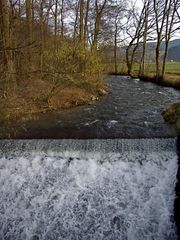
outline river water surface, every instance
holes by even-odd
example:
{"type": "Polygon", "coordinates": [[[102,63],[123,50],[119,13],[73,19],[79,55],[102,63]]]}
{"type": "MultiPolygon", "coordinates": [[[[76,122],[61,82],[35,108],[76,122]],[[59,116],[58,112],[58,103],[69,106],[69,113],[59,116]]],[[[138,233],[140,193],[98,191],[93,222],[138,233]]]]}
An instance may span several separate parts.
{"type": "Polygon", "coordinates": [[[0,140],[0,239],[5,240],[128,240],[177,240],[176,228],[174,220],[174,207],[176,176],[178,166],[177,161],[175,131],[164,122],[161,113],[169,104],[178,100],[179,92],[170,88],[162,88],[151,83],[145,83],[125,77],[110,77],[108,81],[112,87],[112,93],[96,104],[75,109],[75,110],[38,115],[36,120],[28,121],[24,126],[19,125],[16,137],[23,138],[69,138],[69,139],[0,140]],[[72,138],[88,138],[86,139],[74,139],[72,138]]]}
{"type": "Polygon", "coordinates": [[[80,107],[72,110],[43,114],[36,115],[36,120],[27,121],[25,124],[21,123],[14,129],[18,130],[14,137],[19,138],[82,138],[90,139],[91,138],[141,138],[164,137],[174,137],[175,133],[174,128],[165,123],[161,115],[162,111],[172,103],[180,100],[180,95],[179,91],[172,88],[161,87],[154,84],[140,81],[137,79],[131,79],[130,77],[116,76],[109,76],[108,81],[113,91],[101,101],[92,105],[80,107]]]}

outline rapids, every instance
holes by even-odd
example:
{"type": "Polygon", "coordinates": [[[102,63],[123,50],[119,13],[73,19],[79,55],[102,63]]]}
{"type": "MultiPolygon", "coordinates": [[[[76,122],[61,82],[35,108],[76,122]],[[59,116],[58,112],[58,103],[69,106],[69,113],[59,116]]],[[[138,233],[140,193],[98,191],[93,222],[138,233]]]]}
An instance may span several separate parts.
{"type": "Polygon", "coordinates": [[[176,240],[176,229],[173,217],[177,166],[176,139],[140,139],[108,140],[19,140],[0,140],[0,239],[17,240],[55,240],[68,239],[129,240],[176,240]]]}

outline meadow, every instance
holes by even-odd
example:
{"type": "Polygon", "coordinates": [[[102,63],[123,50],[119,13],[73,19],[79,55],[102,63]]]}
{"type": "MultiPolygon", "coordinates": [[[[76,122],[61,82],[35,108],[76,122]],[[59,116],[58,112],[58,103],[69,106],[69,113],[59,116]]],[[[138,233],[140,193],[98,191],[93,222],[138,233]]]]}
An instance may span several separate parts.
{"type": "MultiPolygon", "coordinates": [[[[177,83],[180,84],[180,62],[167,62],[166,66],[165,75],[165,81],[170,82],[173,84],[177,83]]],[[[155,76],[155,67],[156,69],[155,63],[146,63],[145,68],[145,75],[151,77],[155,76]]],[[[118,66],[118,74],[127,74],[127,68],[126,63],[119,63],[118,66]]],[[[139,70],[139,63],[134,63],[133,68],[132,74],[134,77],[138,76],[139,70]]],[[[108,63],[108,68],[110,73],[113,73],[114,66],[113,63],[108,63]]]]}

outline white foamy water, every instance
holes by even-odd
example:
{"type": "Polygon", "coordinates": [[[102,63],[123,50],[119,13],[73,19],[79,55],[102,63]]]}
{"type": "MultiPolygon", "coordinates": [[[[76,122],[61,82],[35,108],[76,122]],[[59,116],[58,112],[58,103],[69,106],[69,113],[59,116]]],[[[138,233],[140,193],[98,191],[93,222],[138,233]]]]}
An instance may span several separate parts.
{"type": "Polygon", "coordinates": [[[16,240],[35,240],[39,239],[48,240],[74,239],[143,240],[176,240],[176,231],[173,219],[173,206],[175,195],[175,187],[177,167],[177,159],[174,139],[166,139],[147,140],[140,140],[55,140],[7,141],[0,141],[0,234],[0,239],[16,240]]]}

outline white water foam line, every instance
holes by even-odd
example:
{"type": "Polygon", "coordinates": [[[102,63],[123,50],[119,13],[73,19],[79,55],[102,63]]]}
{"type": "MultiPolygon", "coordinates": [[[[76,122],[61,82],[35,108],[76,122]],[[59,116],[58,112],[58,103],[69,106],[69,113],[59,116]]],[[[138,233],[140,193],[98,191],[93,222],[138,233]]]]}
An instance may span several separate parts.
{"type": "Polygon", "coordinates": [[[0,239],[18,240],[23,239],[41,239],[46,240],[73,239],[146,240],[176,240],[176,230],[173,215],[177,166],[176,144],[174,139],[136,139],[134,140],[42,140],[19,141],[5,140],[0,142],[0,239]]]}

